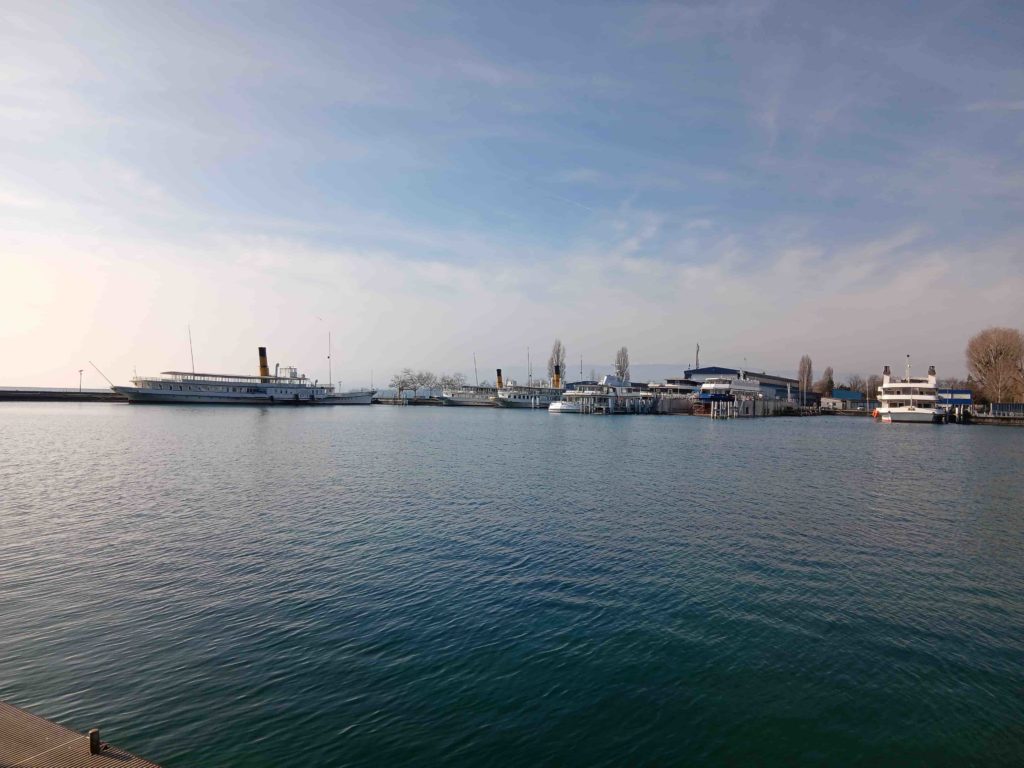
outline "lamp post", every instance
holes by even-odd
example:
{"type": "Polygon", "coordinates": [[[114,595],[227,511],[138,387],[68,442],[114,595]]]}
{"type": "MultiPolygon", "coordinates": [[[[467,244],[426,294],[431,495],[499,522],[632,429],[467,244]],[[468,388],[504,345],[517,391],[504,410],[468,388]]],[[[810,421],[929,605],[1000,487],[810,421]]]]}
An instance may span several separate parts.
{"type": "Polygon", "coordinates": [[[79,374],[80,378],[79,385],[79,391],[81,394],[82,390],[82,378],[83,370],[85,369],[79,369],[79,374]]]}

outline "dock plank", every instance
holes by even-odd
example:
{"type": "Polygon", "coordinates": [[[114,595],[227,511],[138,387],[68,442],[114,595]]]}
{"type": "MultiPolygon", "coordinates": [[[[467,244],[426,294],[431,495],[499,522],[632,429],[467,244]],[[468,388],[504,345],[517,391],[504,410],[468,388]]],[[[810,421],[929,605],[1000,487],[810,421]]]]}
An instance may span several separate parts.
{"type": "Polygon", "coordinates": [[[4,702],[0,702],[0,768],[114,768],[160,768],[157,765],[111,745],[97,754],[90,754],[88,735],[77,732],[4,702]]]}

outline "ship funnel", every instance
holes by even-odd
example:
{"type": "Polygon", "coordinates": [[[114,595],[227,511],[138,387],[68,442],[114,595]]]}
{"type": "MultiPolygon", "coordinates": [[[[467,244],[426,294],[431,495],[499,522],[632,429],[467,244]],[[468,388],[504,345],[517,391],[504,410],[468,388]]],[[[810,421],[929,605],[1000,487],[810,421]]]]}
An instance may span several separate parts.
{"type": "Polygon", "coordinates": [[[890,382],[891,374],[890,366],[885,364],[883,371],[883,384],[887,384],[890,382]]]}
{"type": "Polygon", "coordinates": [[[935,366],[931,365],[928,370],[928,375],[930,376],[934,376],[936,375],[935,366]]]}
{"type": "Polygon", "coordinates": [[[269,378],[270,374],[266,350],[266,348],[262,346],[258,348],[259,360],[259,375],[264,378],[269,378]]]}
{"type": "Polygon", "coordinates": [[[500,368],[496,372],[496,389],[503,389],[503,383],[502,372],[500,368]]]}
{"type": "Polygon", "coordinates": [[[560,365],[555,364],[554,367],[554,373],[552,379],[552,387],[556,389],[561,389],[562,386],[561,377],[560,365]]]}

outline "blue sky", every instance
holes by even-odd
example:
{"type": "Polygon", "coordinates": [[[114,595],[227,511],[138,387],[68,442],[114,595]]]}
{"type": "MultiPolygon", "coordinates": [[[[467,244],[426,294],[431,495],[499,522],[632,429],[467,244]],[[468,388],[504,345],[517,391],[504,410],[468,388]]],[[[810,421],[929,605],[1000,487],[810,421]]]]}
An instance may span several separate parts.
{"type": "Polygon", "coordinates": [[[685,363],[699,341],[706,361],[792,373],[803,352],[842,373],[870,373],[906,355],[961,375],[966,338],[988,324],[1022,326],[1024,276],[1024,6],[990,3],[795,3],[726,1],[714,3],[309,3],[6,3],[0,11],[0,253],[6,277],[0,287],[0,384],[65,384],[90,357],[116,379],[185,365],[184,326],[191,322],[201,368],[249,370],[257,343],[322,377],[325,331],[334,333],[336,370],[352,386],[404,366],[466,372],[475,351],[483,369],[521,367],[529,345],[541,359],[556,335],[589,367],[605,368],[623,343],[637,363],[685,363]]]}

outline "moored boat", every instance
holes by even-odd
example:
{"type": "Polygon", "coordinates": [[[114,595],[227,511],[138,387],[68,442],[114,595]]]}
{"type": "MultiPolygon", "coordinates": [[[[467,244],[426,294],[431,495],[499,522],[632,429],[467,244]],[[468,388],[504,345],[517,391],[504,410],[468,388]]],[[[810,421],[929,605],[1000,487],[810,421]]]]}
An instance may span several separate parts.
{"type": "Polygon", "coordinates": [[[549,405],[559,400],[562,395],[561,390],[548,387],[512,385],[499,389],[497,394],[496,405],[506,408],[520,408],[547,409],[549,405]]]}
{"type": "Polygon", "coordinates": [[[699,396],[700,400],[711,401],[717,400],[734,401],[737,397],[744,398],[757,397],[760,393],[760,382],[755,379],[747,378],[745,373],[741,371],[738,377],[724,376],[706,378],[700,387],[699,396]]]}
{"type": "Polygon", "coordinates": [[[259,375],[216,374],[174,371],[167,371],[155,377],[133,377],[131,386],[111,386],[114,391],[126,397],[130,403],[193,404],[307,405],[370,405],[375,391],[371,389],[360,389],[338,393],[332,385],[322,385],[300,374],[296,368],[275,366],[274,375],[270,374],[265,347],[259,347],[259,375]]]}
{"type": "Polygon", "coordinates": [[[548,410],[552,413],[597,414],[636,414],[652,412],[658,396],[643,387],[634,385],[615,376],[605,375],[598,384],[588,384],[581,387],[567,389],[562,393],[560,401],[549,405],[548,410]]]}
{"type": "Polygon", "coordinates": [[[947,409],[939,402],[935,367],[930,365],[927,378],[911,376],[910,356],[908,354],[905,375],[903,379],[892,377],[889,365],[884,366],[881,386],[877,389],[879,404],[875,412],[877,418],[886,423],[944,423],[947,409]]]}
{"type": "Polygon", "coordinates": [[[560,400],[563,393],[560,374],[559,366],[555,366],[555,376],[551,387],[529,384],[525,386],[519,385],[514,381],[505,382],[502,376],[501,369],[497,369],[497,394],[494,402],[499,407],[510,408],[547,409],[551,404],[560,400]]]}
{"type": "Polygon", "coordinates": [[[497,393],[497,388],[465,385],[461,387],[447,388],[442,389],[441,402],[446,406],[465,406],[494,407],[497,393]]]}
{"type": "Polygon", "coordinates": [[[563,399],[552,403],[548,406],[548,411],[552,413],[560,413],[579,414],[584,412],[582,404],[577,401],[567,399],[563,399]]]}

